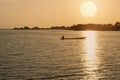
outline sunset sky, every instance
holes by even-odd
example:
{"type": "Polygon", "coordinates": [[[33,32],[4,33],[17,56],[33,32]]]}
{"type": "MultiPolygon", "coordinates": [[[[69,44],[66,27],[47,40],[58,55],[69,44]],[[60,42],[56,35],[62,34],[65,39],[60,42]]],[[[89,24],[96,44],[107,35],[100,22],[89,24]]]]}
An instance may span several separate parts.
{"type": "Polygon", "coordinates": [[[98,23],[103,24],[110,23],[114,24],[116,21],[120,21],[120,0],[0,0],[0,27],[3,28],[10,28],[15,27],[28,26],[32,27],[34,26],[43,27],[47,27],[59,25],[70,26],[70,25],[82,23],[82,24],[91,23],[98,23]],[[97,7],[97,13],[92,17],[86,17],[82,15],[80,11],[80,6],[86,1],[90,1],[94,2],[97,7]]]}

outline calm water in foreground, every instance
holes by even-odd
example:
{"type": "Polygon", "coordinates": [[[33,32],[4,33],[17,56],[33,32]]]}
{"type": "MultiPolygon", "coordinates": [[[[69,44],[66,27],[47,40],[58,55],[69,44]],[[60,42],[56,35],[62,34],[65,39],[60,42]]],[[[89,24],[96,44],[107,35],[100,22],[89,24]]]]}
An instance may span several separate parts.
{"type": "Polygon", "coordinates": [[[77,31],[57,30],[26,30],[28,31],[22,30],[0,30],[0,80],[120,80],[120,32],[108,31],[102,31],[98,32],[92,31],[82,31],[84,32],[77,31]],[[60,37],[64,35],[66,37],[74,37],[85,36],[88,38],[81,40],[60,40],[60,37]]]}

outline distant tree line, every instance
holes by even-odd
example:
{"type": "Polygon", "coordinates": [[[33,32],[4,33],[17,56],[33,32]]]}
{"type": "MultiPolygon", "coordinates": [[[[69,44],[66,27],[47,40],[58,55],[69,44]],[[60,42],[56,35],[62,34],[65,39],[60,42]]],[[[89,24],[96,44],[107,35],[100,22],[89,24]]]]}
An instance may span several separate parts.
{"type": "Polygon", "coordinates": [[[50,29],[48,28],[40,28],[36,26],[37,27],[33,27],[31,28],[27,26],[23,26],[25,27],[16,28],[16,27],[12,29],[17,30],[37,30],[46,29],[50,29]]]}
{"type": "Polygon", "coordinates": [[[78,24],[70,26],[64,27],[66,26],[52,26],[51,29],[60,29],[73,30],[78,31],[82,30],[80,31],[85,30],[90,30],[103,31],[120,31],[120,22],[116,22],[113,26],[113,24],[91,24],[93,23],[89,24],[78,24]]]}
{"type": "Polygon", "coordinates": [[[67,26],[52,26],[49,28],[43,28],[35,27],[31,28],[27,26],[22,27],[18,28],[14,28],[14,30],[35,30],[48,29],[56,29],[69,30],[73,30],[77,31],[82,30],[80,31],[85,30],[90,30],[103,31],[120,31],[120,22],[116,22],[113,26],[113,24],[91,24],[93,23],[89,24],[78,24],[70,26],[65,27],[67,26]]]}

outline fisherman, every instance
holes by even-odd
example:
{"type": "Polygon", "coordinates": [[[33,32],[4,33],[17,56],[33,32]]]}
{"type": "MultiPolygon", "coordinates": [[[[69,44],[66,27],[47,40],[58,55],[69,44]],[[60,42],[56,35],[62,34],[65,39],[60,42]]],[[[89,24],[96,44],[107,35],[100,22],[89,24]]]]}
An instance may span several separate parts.
{"type": "Polygon", "coordinates": [[[64,37],[63,35],[61,39],[64,39],[64,37]]]}

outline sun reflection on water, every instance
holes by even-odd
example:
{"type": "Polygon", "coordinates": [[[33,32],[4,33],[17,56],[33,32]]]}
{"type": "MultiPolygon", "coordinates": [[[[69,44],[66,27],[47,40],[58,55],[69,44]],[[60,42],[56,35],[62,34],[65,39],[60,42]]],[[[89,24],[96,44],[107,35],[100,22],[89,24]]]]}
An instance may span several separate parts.
{"type": "Polygon", "coordinates": [[[96,45],[97,47],[96,42],[96,32],[92,31],[87,31],[84,33],[87,38],[85,42],[85,47],[86,55],[86,59],[89,61],[94,61],[96,58],[95,54],[96,50],[96,45]]]}
{"type": "Polygon", "coordinates": [[[84,78],[88,78],[90,80],[96,80],[97,78],[98,73],[96,71],[98,68],[99,61],[98,57],[96,53],[97,49],[96,51],[97,45],[96,40],[97,32],[95,31],[84,31],[84,35],[87,37],[85,41],[85,47],[84,45],[85,52],[86,52],[84,57],[85,61],[85,65],[86,69],[85,73],[89,74],[88,75],[88,76],[84,78]]]}

